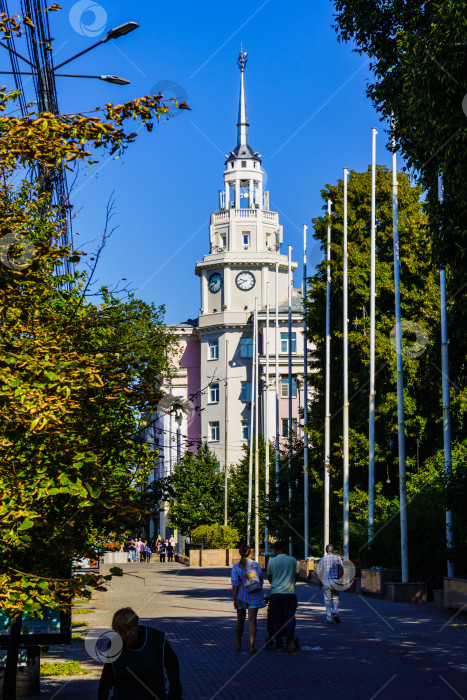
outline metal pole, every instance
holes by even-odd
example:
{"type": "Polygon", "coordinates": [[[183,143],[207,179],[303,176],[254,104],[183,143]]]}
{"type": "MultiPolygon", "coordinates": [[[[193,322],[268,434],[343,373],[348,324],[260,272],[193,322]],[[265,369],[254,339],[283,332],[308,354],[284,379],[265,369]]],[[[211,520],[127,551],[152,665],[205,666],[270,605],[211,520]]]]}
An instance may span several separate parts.
{"type": "Polygon", "coordinates": [[[303,297],[304,317],[304,328],[303,332],[304,338],[304,397],[303,401],[304,421],[304,558],[306,559],[309,554],[309,496],[308,491],[309,487],[308,482],[308,435],[307,431],[308,421],[308,412],[307,408],[308,394],[307,337],[306,304],[307,276],[307,226],[303,224],[303,234],[304,256],[303,261],[304,269],[303,273],[304,277],[303,297]]]}
{"type": "Polygon", "coordinates": [[[369,404],[369,465],[368,488],[368,544],[370,545],[373,538],[374,530],[375,477],[375,311],[376,277],[375,273],[376,261],[376,146],[377,130],[373,127],[372,132],[372,166],[371,189],[371,234],[370,257],[370,381],[369,404]]]}
{"type": "Polygon", "coordinates": [[[326,302],[326,331],[325,354],[325,442],[324,489],[324,546],[330,543],[330,424],[331,420],[330,403],[330,342],[331,338],[330,331],[330,295],[331,273],[330,261],[331,257],[331,226],[330,219],[332,201],[328,200],[327,252],[326,302]]]}
{"type": "MultiPolygon", "coordinates": [[[[401,320],[400,291],[399,248],[398,215],[398,192],[395,137],[393,132],[392,143],[392,192],[393,226],[394,269],[395,299],[396,339],[397,365],[397,396],[398,418],[398,437],[399,471],[400,515],[401,559],[402,580],[403,584],[409,581],[408,568],[407,512],[406,507],[406,468],[405,445],[404,408],[403,383],[402,345],[401,320]]],[[[394,122],[391,123],[394,131],[394,122]]]]}
{"type": "Polygon", "coordinates": [[[264,547],[265,554],[269,552],[269,525],[268,520],[269,498],[269,409],[269,326],[270,322],[269,313],[269,280],[266,284],[266,316],[265,339],[266,371],[266,390],[264,394],[265,398],[264,405],[264,429],[265,451],[265,524],[264,547]]]}
{"type": "MultiPolygon", "coordinates": [[[[444,266],[440,270],[441,323],[441,353],[442,387],[443,429],[445,472],[445,487],[448,488],[450,484],[452,475],[451,436],[450,404],[449,381],[449,366],[446,301],[446,272],[444,266]]],[[[452,552],[453,544],[452,521],[452,513],[450,508],[446,508],[446,541],[448,552],[452,552]]],[[[441,205],[444,201],[442,176],[438,176],[438,198],[441,205]]],[[[454,564],[448,556],[447,567],[447,571],[448,577],[455,577],[454,564]]]]}
{"type": "Polygon", "coordinates": [[[254,318],[253,320],[253,332],[252,355],[252,365],[250,403],[250,424],[249,447],[249,464],[248,487],[248,502],[247,525],[247,545],[250,546],[251,542],[251,524],[252,502],[253,461],[253,447],[254,425],[255,395],[254,391],[255,381],[255,357],[256,351],[255,347],[256,341],[254,318]]]}
{"type": "MultiPolygon", "coordinates": [[[[292,498],[291,464],[292,464],[292,354],[291,350],[292,340],[292,312],[291,308],[292,298],[292,285],[291,256],[292,246],[288,245],[288,250],[288,469],[289,473],[288,476],[289,480],[288,489],[288,511],[289,519],[291,518],[292,498]]],[[[291,534],[289,537],[289,556],[292,556],[293,548],[293,540],[291,534]]]]}
{"type": "Polygon", "coordinates": [[[225,472],[224,477],[224,525],[227,526],[228,512],[228,340],[226,337],[225,342],[225,403],[224,426],[225,427],[224,436],[225,446],[224,450],[225,456],[225,464],[224,468],[225,472]]]}
{"type": "Polygon", "coordinates": [[[255,424],[255,497],[254,501],[255,507],[255,560],[258,561],[259,557],[259,446],[258,442],[259,426],[258,414],[259,394],[259,374],[258,351],[259,343],[257,305],[257,298],[255,298],[255,305],[254,320],[256,340],[255,355],[256,370],[255,375],[255,424]]]}
{"type": "Polygon", "coordinates": [[[275,383],[276,433],[275,458],[275,474],[276,496],[276,502],[279,503],[279,454],[280,428],[279,405],[279,323],[278,300],[278,290],[279,274],[278,276],[279,263],[276,261],[275,268],[275,383]]]}
{"type": "Polygon", "coordinates": [[[343,225],[343,554],[345,559],[349,560],[349,442],[349,412],[348,389],[348,262],[347,239],[347,187],[348,169],[344,167],[344,205],[343,216],[344,220],[343,225]]]}

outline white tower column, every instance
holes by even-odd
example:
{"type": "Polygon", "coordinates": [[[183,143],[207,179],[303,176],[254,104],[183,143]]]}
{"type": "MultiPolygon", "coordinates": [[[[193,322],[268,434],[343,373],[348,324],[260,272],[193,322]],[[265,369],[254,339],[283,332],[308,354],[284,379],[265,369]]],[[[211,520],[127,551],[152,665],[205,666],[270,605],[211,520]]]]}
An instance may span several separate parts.
{"type": "Polygon", "coordinates": [[[228,181],[225,181],[225,196],[224,207],[227,211],[230,207],[230,185],[228,181]]]}
{"type": "Polygon", "coordinates": [[[208,291],[207,276],[207,271],[202,269],[200,283],[201,281],[201,314],[207,313],[207,295],[208,291]]]}
{"type": "Polygon", "coordinates": [[[241,206],[240,201],[240,180],[236,178],[235,183],[235,209],[240,209],[241,206]]]}
{"type": "Polygon", "coordinates": [[[254,182],[251,178],[249,181],[249,207],[250,209],[254,209],[254,182]]]}
{"type": "Polygon", "coordinates": [[[231,271],[229,267],[225,267],[224,270],[223,288],[224,290],[224,306],[227,310],[231,310],[231,282],[230,273],[231,271]]]}

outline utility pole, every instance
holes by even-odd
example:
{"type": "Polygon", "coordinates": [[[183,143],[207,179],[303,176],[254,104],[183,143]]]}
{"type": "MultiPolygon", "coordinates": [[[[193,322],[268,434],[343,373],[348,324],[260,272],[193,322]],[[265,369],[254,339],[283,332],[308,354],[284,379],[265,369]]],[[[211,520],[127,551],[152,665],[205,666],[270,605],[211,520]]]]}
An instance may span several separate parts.
{"type": "Polygon", "coordinates": [[[402,582],[406,584],[409,580],[408,571],[408,548],[407,525],[406,478],[405,431],[403,383],[402,342],[400,294],[399,241],[398,218],[398,191],[396,157],[396,145],[394,131],[394,120],[392,120],[393,135],[392,140],[392,192],[393,226],[394,273],[395,293],[396,344],[397,364],[397,395],[398,429],[399,479],[400,509],[401,564],[402,582]]]}
{"type": "Polygon", "coordinates": [[[225,342],[225,391],[224,402],[225,406],[224,419],[224,440],[225,444],[224,451],[225,456],[224,461],[225,466],[224,469],[225,472],[224,477],[224,525],[227,526],[228,512],[228,340],[226,337],[225,342]]]}
{"type": "Polygon", "coordinates": [[[256,368],[255,377],[256,381],[254,390],[255,394],[255,561],[258,561],[259,557],[259,439],[259,427],[258,412],[259,394],[258,390],[259,386],[259,371],[258,352],[259,342],[258,326],[257,303],[257,298],[255,298],[255,305],[254,320],[256,340],[256,347],[255,360],[256,368]]]}
{"type": "Polygon", "coordinates": [[[330,405],[330,295],[331,273],[330,263],[331,257],[331,209],[332,201],[328,200],[327,250],[326,298],[326,329],[325,352],[325,433],[324,478],[324,545],[330,544],[330,424],[331,420],[330,405]]]}
{"type": "Polygon", "coordinates": [[[264,428],[265,450],[265,524],[264,547],[265,554],[269,552],[269,517],[268,513],[269,507],[269,421],[269,326],[270,322],[269,313],[269,281],[266,282],[266,322],[264,342],[265,344],[266,368],[266,390],[264,393],[264,428]]]}
{"type": "Polygon", "coordinates": [[[248,487],[248,502],[247,525],[247,545],[250,546],[251,542],[251,526],[252,504],[253,461],[254,427],[255,397],[255,391],[254,393],[256,362],[255,364],[256,348],[256,340],[255,321],[253,317],[253,334],[251,375],[252,379],[251,383],[250,402],[251,407],[250,412],[250,424],[249,447],[249,464],[248,487]]]}
{"type": "Polygon", "coordinates": [[[279,263],[276,261],[275,268],[275,402],[276,434],[275,457],[275,475],[276,497],[276,503],[279,503],[279,471],[280,429],[279,404],[279,323],[278,300],[278,291],[279,277],[278,273],[279,263]]]}
{"type": "Polygon", "coordinates": [[[344,220],[343,229],[343,551],[344,559],[349,560],[349,411],[348,388],[348,260],[347,239],[348,235],[347,226],[347,205],[348,187],[347,183],[348,173],[348,169],[344,167],[344,207],[343,216],[344,220]]]}
{"type": "MultiPolygon", "coordinates": [[[[291,256],[292,246],[288,245],[288,250],[288,472],[288,491],[289,519],[291,519],[292,501],[292,485],[291,476],[292,454],[292,356],[291,352],[292,338],[292,285],[291,256]]],[[[289,537],[289,556],[292,556],[293,550],[293,539],[291,535],[289,537]]]]}
{"type": "MultiPolygon", "coordinates": [[[[450,487],[452,475],[451,432],[450,405],[449,380],[449,363],[448,344],[447,319],[446,296],[446,271],[443,265],[440,270],[441,323],[441,354],[442,388],[443,430],[445,473],[445,486],[446,490],[450,487]]],[[[452,521],[452,513],[450,508],[446,508],[446,543],[449,554],[452,554],[453,544],[452,521]]],[[[442,174],[438,178],[438,198],[441,206],[444,200],[443,183],[442,174]]],[[[447,564],[447,573],[450,578],[455,576],[454,565],[449,555],[447,564]]]]}
{"type": "Polygon", "coordinates": [[[304,324],[304,329],[303,333],[304,339],[304,398],[303,402],[304,412],[304,558],[307,559],[309,552],[309,496],[308,491],[309,487],[308,468],[308,435],[307,431],[308,421],[308,408],[307,404],[308,398],[308,384],[307,331],[306,308],[307,270],[307,226],[303,224],[303,242],[304,256],[303,261],[304,269],[303,273],[304,277],[303,296],[304,324]]]}
{"type": "Polygon", "coordinates": [[[371,190],[371,231],[370,254],[370,381],[369,404],[369,466],[368,489],[368,545],[370,546],[373,538],[374,530],[375,477],[375,306],[376,284],[376,172],[376,140],[377,130],[373,127],[372,132],[372,167],[371,190]]]}

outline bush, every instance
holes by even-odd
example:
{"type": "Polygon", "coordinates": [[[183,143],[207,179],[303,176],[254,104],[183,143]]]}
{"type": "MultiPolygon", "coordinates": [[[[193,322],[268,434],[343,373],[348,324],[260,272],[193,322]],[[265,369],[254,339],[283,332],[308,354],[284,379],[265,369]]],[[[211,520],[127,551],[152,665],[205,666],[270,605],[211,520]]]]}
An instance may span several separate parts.
{"type": "Polygon", "coordinates": [[[237,530],[229,526],[221,526],[217,524],[212,525],[203,525],[196,528],[192,533],[192,540],[197,543],[201,543],[205,548],[214,549],[227,549],[236,547],[239,540],[239,534],[237,530]]]}

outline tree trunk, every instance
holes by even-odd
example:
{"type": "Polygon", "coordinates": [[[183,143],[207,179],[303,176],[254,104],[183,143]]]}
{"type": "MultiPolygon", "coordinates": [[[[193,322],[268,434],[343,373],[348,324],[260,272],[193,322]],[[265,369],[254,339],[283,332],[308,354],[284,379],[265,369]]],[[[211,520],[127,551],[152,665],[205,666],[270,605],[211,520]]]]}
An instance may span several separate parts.
{"type": "Polygon", "coordinates": [[[4,678],[3,700],[16,700],[16,689],[17,667],[18,655],[22,622],[22,617],[20,614],[19,616],[11,620],[8,648],[4,678]]]}

